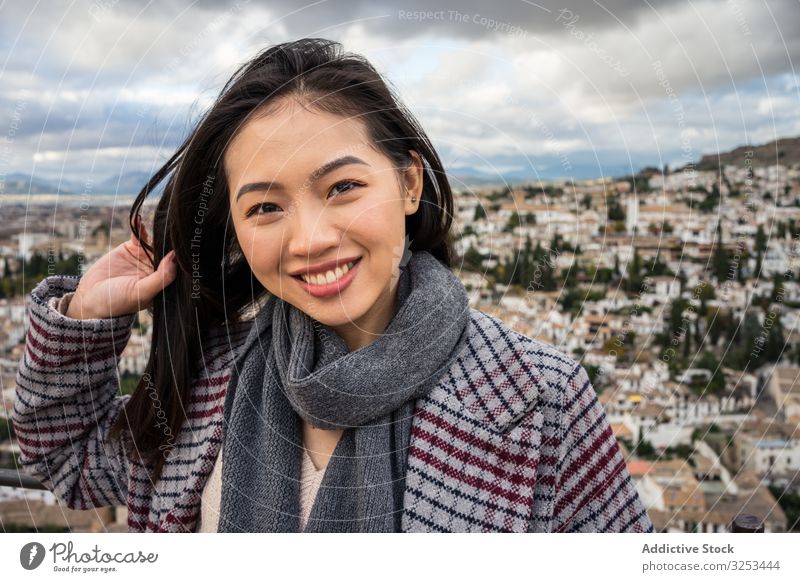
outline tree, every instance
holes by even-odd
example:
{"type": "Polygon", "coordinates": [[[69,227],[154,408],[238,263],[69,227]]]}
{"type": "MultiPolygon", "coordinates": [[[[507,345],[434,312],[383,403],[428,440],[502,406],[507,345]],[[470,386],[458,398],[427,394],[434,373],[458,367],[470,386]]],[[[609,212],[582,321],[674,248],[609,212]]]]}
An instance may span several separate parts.
{"type": "Polygon", "coordinates": [[[686,274],[683,269],[680,269],[678,274],[679,284],[679,296],[682,296],[686,286],[688,279],[686,274]]]}
{"type": "Polygon", "coordinates": [[[474,248],[473,244],[470,244],[470,246],[465,253],[464,260],[465,265],[469,270],[480,271],[482,267],[483,258],[479,251],[474,248]]]}
{"type": "Polygon", "coordinates": [[[520,218],[518,212],[514,211],[509,219],[507,224],[503,231],[508,232],[512,232],[514,228],[518,227],[521,223],[520,218]]]}
{"type": "Polygon", "coordinates": [[[536,288],[548,291],[556,290],[557,286],[554,274],[554,260],[549,253],[543,249],[540,242],[538,240],[536,247],[531,250],[530,236],[526,237],[526,247],[523,256],[523,265],[525,265],[524,284],[529,285],[533,284],[536,288]]]}
{"type": "Polygon", "coordinates": [[[717,233],[717,238],[712,257],[712,271],[717,281],[721,282],[727,279],[730,268],[730,260],[728,251],[724,248],[723,243],[721,224],[718,222],[716,231],[717,233]]]}
{"type": "Polygon", "coordinates": [[[796,532],[800,531],[800,494],[790,489],[783,489],[775,485],[768,485],[768,489],[778,502],[781,508],[787,517],[787,521],[789,525],[786,532],[796,532]]]}
{"type": "Polygon", "coordinates": [[[775,317],[767,335],[766,345],[763,354],[765,360],[769,362],[775,362],[779,361],[783,352],[785,343],[780,312],[778,312],[775,317]]]}
{"type": "Polygon", "coordinates": [[[650,267],[649,272],[651,276],[671,276],[675,274],[668,268],[666,263],[660,261],[660,254],[657,254],[652,265],[650,267]]]}
{"type": "Polygon", "coordinates": [[[746,310],[740,325],[728,331],[730,335],[728,340],[732,347],[726,353],[724,360],[724,365],[739,370],[752,370],[758,368],[764,361],[763,342],[761,338],[762,327],[752,310],[746,310]]]}
{"type": "Polygon", "coordinates": [[[676,336],[681,333],[680,328],[681,330],[683,312],[688,304],[687,300],[681,297],[679,297],[672,300],[670,304],[669,327],[669,336],[676,336]]]}
{"type": "Polygon", "coordinates": [[[714,182],[712,186],[712,190],[706,196],[704,200],[700,203],[699,208],[702,212],[709,212],[713,211],[720,202],[720,192],[718,183],[714,182]]]}
{"type": "Polygon", "coordinates": [[[708,393],[713,394],[717,394],[725,390],[725,379],[721,369],[722,367],[720,362],[712,352],[706,351],[698,358],[697,367],[703,369],[708,370],[711,374],[710,378],[703,388],[708,393]]]}
{"type": "Polygon", "coordinates": [[[706,314],[706,327],[712,348],[716,347],[722,334],[723,327],[722,327],[725,321],[724,317],[727,312],[723,312],[719,307],[715,307],[713,310],[709,310],[706,314]]]}
{"type": "Polygon", "coordinates": [[[762,225],[758,225],[757,232],[755,238],[755,250],[759,256],[766,250],[767,246],[767,238],[762,225]]]}
{"type": "Polygon", "coordinates": [[[651,442],[644,439],[644,438],[640,431],[639,439],[637,443],[631,452],[634,455],[639,457],[644,458],[652,457],[656,455],[656,451],[651,442]]]}
{"type": "Polygon", "coordinates": [[[626,291],[631,292],[635,292],[641,288],[643,278],[641,277],[642,267],[642,261],[637,249],[634,246],[634,252],[633,257],[628,266],[628,275],[626,287],[626,291]]]}
{"type": "Polygon", "coordinates": [[[619,196],[614,196],[610,198],[608,208],[608,220],[612,222],[624,221],[626,217],[625,211],[619,201],[619,196]]]}
{"type": "Polygon", "coordinates": [[[785,291],[784,286],[785,277],[779,273],[775,273],[773,276],[773,285],[772,290],[770,296],[771,301],[775,302],[779,302],[785,291]]]}

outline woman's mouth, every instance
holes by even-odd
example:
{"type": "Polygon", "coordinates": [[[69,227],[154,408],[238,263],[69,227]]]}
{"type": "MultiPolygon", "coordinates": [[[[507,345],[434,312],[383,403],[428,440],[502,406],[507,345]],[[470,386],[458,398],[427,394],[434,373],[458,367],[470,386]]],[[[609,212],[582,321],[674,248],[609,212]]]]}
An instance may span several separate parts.
{"type": "Polygon", "coordinates": [[[303,275],[293,276],[298,282],[307,292],[316,297],[326,297],[336,295],[345,289],[353,279],[358,270],[361,258],[350,263],[327,272],[307,276],[303,275]]]}

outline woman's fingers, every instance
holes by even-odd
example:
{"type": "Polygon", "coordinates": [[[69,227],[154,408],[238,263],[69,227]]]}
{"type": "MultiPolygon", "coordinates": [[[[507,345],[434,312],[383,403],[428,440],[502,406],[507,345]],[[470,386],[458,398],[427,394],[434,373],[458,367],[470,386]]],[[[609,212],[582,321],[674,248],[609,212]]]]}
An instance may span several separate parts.
{"type": "Polygon", "coordinates": [[[135,287],[138,299],[140,303],[148,303],[156,295],[175,280],[177,273],[177,266],[174,258],[175,250],[169,252],[159,264],[158,268],[152,273],[144,277],[138,281],[135,287]]]}

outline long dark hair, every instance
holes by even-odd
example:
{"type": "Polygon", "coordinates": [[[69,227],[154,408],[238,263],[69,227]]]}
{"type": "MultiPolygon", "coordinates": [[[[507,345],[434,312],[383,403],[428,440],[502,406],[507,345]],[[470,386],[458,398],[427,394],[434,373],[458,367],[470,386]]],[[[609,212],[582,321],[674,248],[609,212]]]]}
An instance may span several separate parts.
{"type": "Polygon", "coordinates": [[[249,309],[268,294],[252,273],[241,252],[233,230],[223,156],[236,133],[252,114],[269,110],[269,105],[281,97],[294,96],[320,111],[363,119],[372,143],[393,161],[395,168],[407,168],[412,160],[407,150],[417,151],[429,166],[424,173],[420,208],[405,220],[412,251],[427,251],[451,269],[454,259],[451,233],[453,209],[452,193],[440,159],[415,117],[404,107],[383,78],[363,56],[342,52],[340,44],[326,39],[308,38],[268,47],[238,69],[223,88],[219,96],[171,158],[150,179],[135,200],[129,217],[133,233],[146,197],[166,178],[165,188],[155,211],[152,246],[139,239],[156,265],[174,248],[179,269],[177,279],[152,301],[152,346],[144,375],[110,432],[112,438],[125,434],[134,441],[127,446],[152,468],[154,482],[160,478],[168,450],[167,435],[178,435],[185,418],[184,403],[188,402],[207,331],[244,318],[249,309]],[[197,218],[202,217],[199,236],[197,218]]]}

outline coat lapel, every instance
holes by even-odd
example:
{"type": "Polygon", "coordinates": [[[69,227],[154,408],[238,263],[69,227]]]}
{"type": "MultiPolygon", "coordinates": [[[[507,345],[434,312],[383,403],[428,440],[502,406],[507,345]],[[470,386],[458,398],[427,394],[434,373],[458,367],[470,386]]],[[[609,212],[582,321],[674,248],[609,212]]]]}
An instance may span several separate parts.
{"type": "Polygon", "coordinates": [[[472,309],[468,348],[428,396],[418,401],[412,426],[402,524],[403,531],[510,532],[527,532],[531,516],[541,450],[543,415],[535,406],[542,382],[529,354],[526,338],[508,329],[499,320],[472,309]]]}

